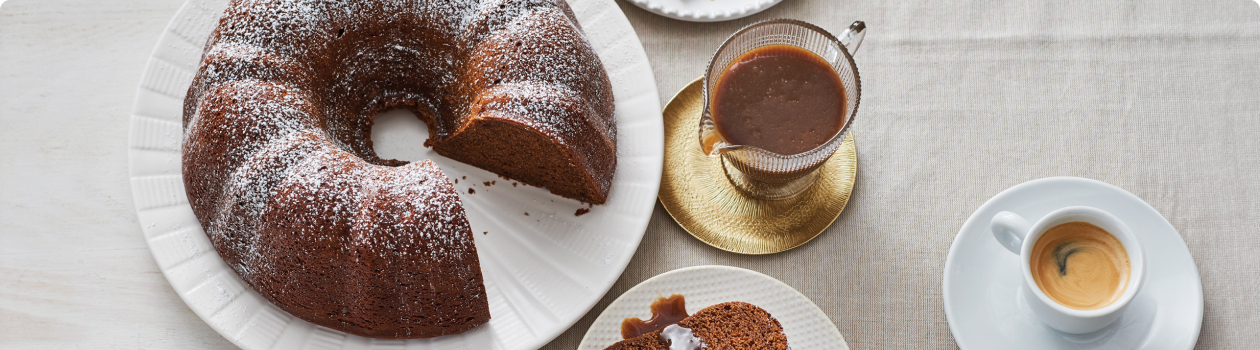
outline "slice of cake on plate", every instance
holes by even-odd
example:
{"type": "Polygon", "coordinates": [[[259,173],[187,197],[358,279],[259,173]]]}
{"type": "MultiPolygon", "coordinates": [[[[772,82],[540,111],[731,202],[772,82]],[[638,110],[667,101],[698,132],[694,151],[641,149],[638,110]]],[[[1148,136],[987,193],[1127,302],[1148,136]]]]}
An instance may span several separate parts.
{"type": "Polygon", "coordinates": [[[748,303],[735,301],[717,304],[703,309],[694,314],[664,328],[621,341],[610,346],[605,350],[632,350],[636,349],[669,350],[694,350],[698,349],[719,350],[780,350],[789,349],[787,339],[779,322],[762,308],[748,303]]]}

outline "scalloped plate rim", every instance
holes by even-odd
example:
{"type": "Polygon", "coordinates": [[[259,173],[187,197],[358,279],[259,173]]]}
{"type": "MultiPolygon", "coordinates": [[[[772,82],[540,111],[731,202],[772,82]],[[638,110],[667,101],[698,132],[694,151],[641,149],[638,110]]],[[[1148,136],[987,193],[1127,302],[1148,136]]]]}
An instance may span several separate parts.
{"type": "MultiPolygon", "coordinates": [[[[128,121],[128,169],[133,205],[147,243],[159,268],[174,290],[194,313],[233,344],[246,349],[276,348],[293,338],[291,330],[309,335],[299,344],[309,347],[318,335],[341,336],[344,348],[369,348],[392,345],[432,347],[422,344],[462,346],[485,344],[495,339],[467,340],[470,336],[491,331],[488,323],[463,334],[425,339],[395,340],[364,338],[313,325],[280,311],[280,316],[290,318],[266,345],[247,342],[251,329],[273,325],[266,317],[275,315],[266,311],[280,309],[262,299],[265,305],[244,305],[263,297],[247,286],[233,296],[231,289],[245,285],[235,273],[228,273],[228,278],[220,280],[223,271],[207,271],[206,278],[188,286],[180,286],[186,276],[175,270],[187,265],[225,264],[215,251],[194,250],[181,260],[168,266],[163,264],[167,252],[156,246],[158,240],[179,238],[192,249],[208,241],[188,206],[181,181],[167,181],[168,187],[152,190],[153,178],[183,178],[178,165],[171,166],[172,158],[178,163],[179,147],[166,145],[159,147],[146,146],[153,134],[141,132],[148,118],[160,123],[179,123],[178,116],[164,118],[151,112],[153,108],[169,107],[157,102],[183,101],[182,93],[164,93],[147,86],[163,76],[154,62],[162,62],[171,68],[180,69],[168,55],[180,56],[173,45],[182,42],[197,48],[196,56],[199,60],[201,45],[176,32],[177,26],[205,0],[187,0],[167,25],[147,60],[128,121]],[[211,310],[200,304],[208,300],[193,294],[216,286],[226,299],[221,307],[211,310]],[[153,198],[152,193],[168,194],[175,203],[144,207],[142,201],[153,198]],[[249,314],[237,320],[234,326],[219,318],[230,309],[246,309],[249,314]],[[193,227],[185,226],[190,216],[193,227]]],[[[627,181],[628,166],[619,166],[613,187],[629,182],[637,190],[617,201],[626,209],[603,216],[632,223],[623,227],[619,251],[604,256],[604,266],[612,272],[595,277],[588,296],[575,302],[576,311],[535,337],[513,344],[509,348],[536,348],[549,342],[573,325],[597,303],[624,271],[642,239],[654,208],[663,164],[663,129],[655,80],[644,50],[628,20],[613,0],[570,0],[579,19],[590,20],[612,11],[615,24],[611,29],[603,29],[605,38],[596,47],[610,74],[619,71],[613,78],[614,91],[627,90],[633,94],[618,100],[648,97],[635,105],[619,105],[616,113],[619,126],[632,121],[643,125],[630,129],[645,132],[634,138],[624,138],[638,141],[634,145],[644,147],[632,155],[640,169],[627,181]],[[624,36],[635,39],[623,43],[624,36]]],[[[611,198],[603,207],[611,207],[615,201],[611,198]]],[[[614,241],[606,241],[603,247],[608,248],[614,241]]],[[[217,22],[217,11],[209,21],[217,22]]],[[[587,26],[586,33],[591,38],[592,29],[587,26]]],[[[550,195],[545,199],[562,200],[550,195]]],[[[628,148],[619,146],[618,153],[628,148]]]]}
{"type": "MultiPolygon", "coordinates": [[[[721,265],[701,265],[680,268],[659,274],[643,281],[626,291],[606,307],[592,324],[584,336],[577,349],[589,350],[602,349],[604,345],[597,345],[594,335],[603,321],[610,317],[617,317],[612,314],[614,309],[622,307],[626,304],[630,303],[629,298],[637,294],[642,294],[648,291],[654,284],[676,275],[693,274],[709,271],[718,271],[744,275],[760,279],[761,285],[779,288],[779,292],[786,293],[791,296],[806,307],[812,317],[811,322],[828,325],[824,328],[841,343],[840,349],[833,350],[849,349],[846,341],[830,318],[815,304],[807,297],[791,286],[771,276],[753,270],[737,267],[721,265]]],[[[643,305],[634,305],[639,314],[650,317],[649,304],[643,305]]],[[[789,323],[779,316],[774,316],[783,324],[786,333],[789,323]]],[[[693,304],[689,304],[688,309],[693,311],[712,305],[703,305],[698,308],[693,304]]],[[[681,290],[673,294],[681,294],[687,297],[687,290],[681,290]]],[[[692,287],[691,291],[704,290],[697,287],[692,287]]],[[[797,350],[806,350],[808,349],[792,347],[797,350]]],[[[731,299],[726,301],[745,301],[731,299]]],[[[792,339],[788,339],[790,346],[792,339]]]]}
{"type": "Polygon", "coordinates": [[[645,10],[661,16],[678,20],[694,22],[717,22],[737,19],[753,15],[779,4],[783,0],[758,0],[750,9],[746,6],[741,8],[733,8],[723,12],[708,12],[702,13],[698,12],[686,11],[687,15],[682,14],[686,9],[667,6],[664,3],[678,2],[680,0],[626,0],[631,3],[645,10]]]}

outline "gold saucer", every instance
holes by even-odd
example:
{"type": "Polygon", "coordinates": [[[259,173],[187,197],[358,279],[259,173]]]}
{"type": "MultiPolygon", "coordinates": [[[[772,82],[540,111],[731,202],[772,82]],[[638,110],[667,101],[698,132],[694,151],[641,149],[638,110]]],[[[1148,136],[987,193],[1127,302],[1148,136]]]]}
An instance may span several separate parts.
{"type": "Polygon", "coordinates": [[[811,187],[796,197],[777,201],[761,200],[749,197],[732,185],[725,175],[720,157],[707,157],[700,149],[697,130],[703,107],[702,77],[692,82],[677,94],[664,108],[665,156],[659,198],[667,212],[689,233],[703,242],[720,249],[741,254],[769,254],[785,251],[807,243],[831,225],[847,205],[856,177],[856,150],[852,134],[848,135],[834,155],[821,167],[819,177],[811,187]]]}

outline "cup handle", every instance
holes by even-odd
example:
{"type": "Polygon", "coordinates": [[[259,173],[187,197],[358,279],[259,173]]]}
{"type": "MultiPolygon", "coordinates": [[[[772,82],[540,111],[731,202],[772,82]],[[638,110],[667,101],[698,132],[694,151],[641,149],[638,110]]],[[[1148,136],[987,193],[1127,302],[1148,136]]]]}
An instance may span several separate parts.
{"type": "Polygon", "coordinates": [[[1031,224],[1025,219],[1017,214],[1007,211],[1002,211],[995,215],[991,222],[991,230],[995,239],[1005,248],[1015,254],[1019,256],[1023,242],[1030,230],[1031,224]]]}
{"type": "Polygon", "coordinates": [[[855,54],[864,37],[866,27],[863,21],[854,21],[839,37],[840,43],[846,48],[850,55],[855,54]]]}

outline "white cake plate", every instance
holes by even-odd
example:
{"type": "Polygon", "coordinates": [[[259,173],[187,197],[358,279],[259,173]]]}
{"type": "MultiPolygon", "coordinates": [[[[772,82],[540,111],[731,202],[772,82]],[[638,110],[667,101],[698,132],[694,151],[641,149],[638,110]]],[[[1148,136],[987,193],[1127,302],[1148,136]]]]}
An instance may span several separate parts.
{"type": "MultiPolygon", "coordinates": [[[[228,0],[189,0],[170,23],[155,48],[140,83],[130,123],[129,164],[133,196],[142,231],[162,272],[187,305],[225,338],[245,349],[369,349],[392,348],[421,349],[535,349],[545,344],[576,322],[606,293],[626,267],[641,240],[655,204],[663,161],[663,130],[659,97],[648,59],[632,27],[613,0],[572,0],[570,4],[611,77],[616,103],[616,118],[619,131],[618,164],[608,202],[579,217],[574,214],[583,204],[556,196],[540,188],[513,185],[491,173],[434,155],[419,154],[433,159],[451,179],[460,179],[459,188],[475,236],[493,318],[486,324],[461,334],[430,339],[406,340],[368,339],[313,325],[285,313],[250,288],[223,262],[204,233],[188,203],[181,176],[181,114],[184,96],[196,71],[206,39],[215,26],[228,0]]],[[[377,149],[415,146],[382,144],[377,149]]]]}

